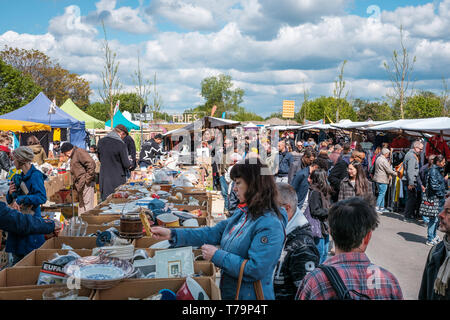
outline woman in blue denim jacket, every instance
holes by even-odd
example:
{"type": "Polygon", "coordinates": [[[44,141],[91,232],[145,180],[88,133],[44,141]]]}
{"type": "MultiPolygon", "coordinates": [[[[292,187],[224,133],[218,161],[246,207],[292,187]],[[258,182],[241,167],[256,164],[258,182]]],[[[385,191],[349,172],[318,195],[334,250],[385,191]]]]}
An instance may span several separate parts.
{"type": "Polygon", "coordinates": [[[281,253],[285,239],[285,228],[287,224],[287,214],[283,208],[279,208],[277,190],[273,176],[261,174],[261,169],[268,167],[257,159],[252,158],[236,164],[231,171],[231,177],[235,182],[235,190],[241,203],[232,216],[213,227],[206,227],[195,229],[169,229],[153,226],[152,231],[156,239],[169,240],[173,246],[201,246],[203,258],[211,261],[221,269],[221,277],[220,286],[222,299],[230,300],[235,298],[238,277],[241,265],[244,259],[248,259],[244,272],[239,296],[239,300],[252,300],[256,299],[253,283],[261,279],[265,299],[275,300],[273,285],[273,273],[281,253]],[[220,250],[215,246],[220,245],[220,250]]]}
{"type": "MultiPolygon", "coordinates": [[[[47,201],[46,192],[44,184],[46,177],[43,173],[36,169],[31,163],[33,159],[34,155],[33,151],[28,147],[20,147],[13,151],[14,164],[16,168],[22,170],[19,179],[22,183],[22,187],[17,188],[14,182],[11,182],[10,189],[6,197],[7,202],[15,209],[24,213],[32,214],[36,217],[41,217],[41,210],[40,205],[47,201]]],[[[6,244],[6,252],[12,253],[12,259],[11,266],[16,263],[31,251],[40,247],[45,241],[44,234],[26,235],[9,232],[6,244]]]]}

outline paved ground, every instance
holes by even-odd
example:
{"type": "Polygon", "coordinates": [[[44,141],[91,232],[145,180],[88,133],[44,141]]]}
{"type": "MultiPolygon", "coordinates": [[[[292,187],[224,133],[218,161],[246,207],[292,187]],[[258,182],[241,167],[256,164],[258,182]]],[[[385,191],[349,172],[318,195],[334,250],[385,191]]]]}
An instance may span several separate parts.
{"type": "MultiPolygon", "coordinates": [[[[380,225],[374,232],[366,253],[372,262],[387,269],[395,275],[399,281],[403,292],[404,298],[408,300],[416,300],[417,298],[423,271],[428,253],[431,247],[425,245],[427,230],[426,226],[415,223],[402,221],[402,215],[395,213],[385,213],[380,216],[380,225]]],[[[443,233],[438,231],[438,234],[442,240],[443,233]]]]}

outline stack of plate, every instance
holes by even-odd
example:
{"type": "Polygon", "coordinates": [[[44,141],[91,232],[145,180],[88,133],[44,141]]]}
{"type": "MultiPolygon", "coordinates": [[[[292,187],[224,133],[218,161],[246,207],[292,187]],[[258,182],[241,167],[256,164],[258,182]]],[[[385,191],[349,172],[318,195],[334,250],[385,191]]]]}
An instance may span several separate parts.
{"type": "Polygon", "coordinates": [[[116,258],[124,260],[129,260],[133,259],[134,253],[134,246],[135,245],[132,244],[128,245],[118,245],[112,246],[98,247],[93,249],[92,254],[95,255],[101,254],[109,257],[116,258]]]}
{"type": "Polygon", "coordinates": [[[80,258],[69,263],[63,268],[67,276],[72,277],[76,280],[79,280],[82,286],[89,289],[105,289],[112,288],[124,279],[129,278],[135,273],[134,267],[129,261],[103,256],[89,256],[80,258]]]}

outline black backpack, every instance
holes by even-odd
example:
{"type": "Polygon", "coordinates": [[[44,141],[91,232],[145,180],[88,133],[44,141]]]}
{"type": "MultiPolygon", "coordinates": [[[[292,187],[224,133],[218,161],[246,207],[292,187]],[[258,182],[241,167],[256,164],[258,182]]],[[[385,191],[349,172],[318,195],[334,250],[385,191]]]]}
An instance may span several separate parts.
{"type": "Polygon", "coordinates": [[[364,294],[360,293],[355,290],[349,290],[344,283],[342,279],[335,268],[331,266],[321,264],[323,265],[318,266],[325,274],[337,295],[337,300],[354,300],[350,294],[351,291],[358,296],[366,299],[371,301],[371,298],[364,294]]]}

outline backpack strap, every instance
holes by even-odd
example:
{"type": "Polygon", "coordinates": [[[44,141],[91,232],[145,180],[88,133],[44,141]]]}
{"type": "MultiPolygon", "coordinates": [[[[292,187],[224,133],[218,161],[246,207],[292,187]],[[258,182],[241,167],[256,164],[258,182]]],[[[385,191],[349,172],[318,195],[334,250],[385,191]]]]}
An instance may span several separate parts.
{"type": "Polygon", "coordinates": [[[323,264],[318,266],[325,274],[336,293],[338,297],[339,300],[347,300],[349,297],[349,292],[341,277],[339,275],[337,271],[334,267],[325,265],[324,266],[323,264]]]}
{"type": "Polygon", "coordinates": [[[353,300],[350,294],[350,291],[361,297],[371,300],[369,299],[371,298],[364,294],[358,292],[354,290],[349,291],[342,279],[335,268],[331,266],[321,264],[323,265],[318,266],[325,274],[337,295],[339,300],[353,300]]]}

